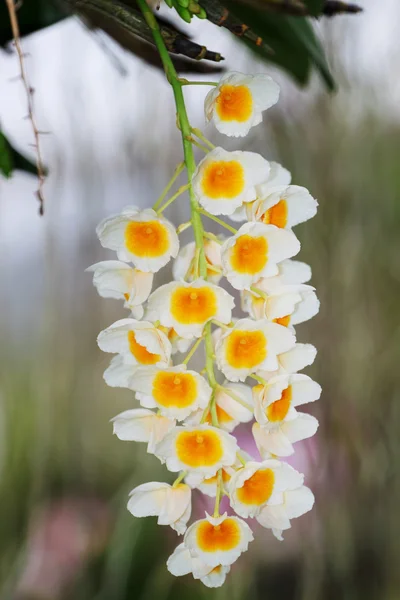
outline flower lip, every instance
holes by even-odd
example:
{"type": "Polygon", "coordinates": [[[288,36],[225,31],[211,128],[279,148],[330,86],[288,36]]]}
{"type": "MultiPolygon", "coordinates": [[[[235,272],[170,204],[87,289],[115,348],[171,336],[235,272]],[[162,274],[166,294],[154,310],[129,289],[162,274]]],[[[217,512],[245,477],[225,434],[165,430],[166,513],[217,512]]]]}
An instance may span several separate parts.
{"type": "Polygon", "coordinates": [[[269,278],[279,274],[278,263],[297,254],[300,249],[300,244],[293,232],[262,223],[250,222],[243,225],[235,235],[225,241],[221,249],[221,256],[224,275],[235,289],[247,289],[261,278],[269,278]]]}
{"type": "Polygon", "coordinates": [[[206,564],[216,567],[220,565],[228,566],[235,562],[242,552],[247,550],[249,542],[253,540],[253,535],[251,530],[247,523],[235,516],[228,516],[226,512],[215,519],[206,513],[206,518],[195,522],[188,529],[185,534],[184,543],[193,556],[198,556],[198,558],[206,564]]]}
{"type": "Polygon", "coordinates": [[[291,349],[295,343],[295,338],[292,332],[280,325],[269,322],[265,319],[256,320],[248,319],[242,319],[237,321],[233,327],[216,341],[216,358],[218,367],[229,381],[244,381],[247,376],[262,370],[276,370],[278,366],[277,355],[291,349]]]}
{"type": "Polygon", "coordinates": [[[118,215],[106,218],[97,226],[97,234],[103,246],[116,251],[120,260],[131,262],[140,270],[146,272],[156,272],[166,265],[171,257],[176,257],[179,249],[179,240],[174,226],[162,216],[157,215],[153,209],[140,210],[135,207],[127,207],[118,215]]]}
{"type": "Polygon", "coordinates": [[[232,309],[234,305],[234,300],[225,290],[200,278],[190,283],[181,281],[168,283],[162,286],[149,297],[148,308],[146,315],[149,320],[160,320],[162,326],[171,327],[182,337],[189,339],[201,336],[206,323],[213,318],[225,324],[230,322],[232,309]]]}
{"type": "Polygon", "coordinates": [[[169,434],[165,438],[157,448],[157,455],[167,463],[167,468],[175,473],[180,470],[193,471],[207,477],[213,477],[221,467],[234,465],[238,448],[236,439],[228,433],[218,428],[207,425],[193,426],[177,427],[169,434]]]}
{"type": "Polygon", "coordinates": [[[214,215],[230,215],[245,202],[250,202],[256,198],[256,186],[267,179],[270,167],[268,162],[258,153],[237,151],[230,152],[218,147],[207,154],[205,158],[199,163],[192,179],[193,189],[197,199],[202,207],[214,215]]]}
{"type": "Polygon", "coordinates": [[[208,93],[204,103],[206,119],[213,121],[217,130],[226,135],[234,137],[244,137],[252,127],[262,122],[262,112],[276,103],[279,97],[279,86],[268,76],[264,74],[248,75],[237,72],[230,72],[223,76],[217,86],[208,93]]]}

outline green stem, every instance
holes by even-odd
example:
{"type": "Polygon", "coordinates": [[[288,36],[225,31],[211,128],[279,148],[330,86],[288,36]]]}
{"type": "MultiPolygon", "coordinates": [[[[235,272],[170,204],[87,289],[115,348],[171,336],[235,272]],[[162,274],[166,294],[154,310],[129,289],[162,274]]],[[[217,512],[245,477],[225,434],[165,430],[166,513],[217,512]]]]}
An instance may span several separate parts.
{"type": "Polygon", "coordinates": [[[228,395],[234,400],[252,413],[253,413],[253,407],[249,404],[243,400],[236,394],[233,392],[228,388],[219,385],[218,388],[228,395]]]}
{"type": "Polygon", "coordinates": [[[187,365],[190,360],[203,340],[203,337],[199,337],[201,338],[197,339],[183,361],[181,363],[187,365]]]}
{"type": "MultiPolygon", "coordinates": [[[[191,184],[196,168],[196,164],[192,144],[189,140],[191,136],[191,128],[186,109],[182,87],[182,82],[179,78],[164,42],[157,20],[145,0],[137,0],[138,5],[146,21],[150,28],[163,65],[166,76],[173,90],[177,113],[177,119],[181,133],[184,157],[188,178],[191,213],[191,219],[196,247],[198,254],[198,263],[199,275],[207,281],[207,265],[204,248],[204,230],[199,209],[199,204],[196,198],[191,184]]],[[[212,359],[213,349],[211,334],[211,326],[209,322],[205,327],[206,372],[211,386],[215,388],[216,383],[212,359]]]]}
{"type": "Polygon", "coordinates": [[[212,322],[213,324],[222,329],[226,330],[230,330],[232,327],[229,325],[227,325],[217,320],[213,319],[212,322]]]}
{"type": "Polygon", "coordinates": [[[236,455],[238,459],[242,464],[244,466],[246,465],[246,461],[242,455],[241,455],[238,451],[236,455]]]}
{"type": "Polygon", "coordinates": [[[189,221],[184,223],[183,223],[178,226],[176,230],[176,231],[178,235],[180,234],[190,227],[191,227],[192,224],[191,221],[189,221]]]}
{"type": "Polygon", "coordinates": [[[193,137],[189,137],[189,141],[194,145],[200,149],[206,154],[210,151],[207,147],[203,145],[195,139],[193,137]]]}
{"type": "Polygon", "coordinates": [[[222,478],[222,470],[221,468],[218,472],[217,477],[217,487],[215,503],[214,511],[213,516],[215,518],[219,517],[219,508],[221,499],[222,491],[222,487],[223,483],[222,478]]]}
{"type": "Polygon", "coordinates": [[[268,382],[260,376],[253,374],[249,376],[255,380],[264,385],[268,385],[268,382]]]}
{"type": "Polygon", "coordinates": [[[173,185],[178,177],[182,172],[185,166],[184,162],[180,162],[177,166],[172,177],[160,195],[153,207],[153,210],[157,210],[173,185]]]}
{"type": "Polygon", "coordinates": [[[176,488],[179,484],[184,478],[187,474],[187,471],[181,471],[179,475],[175,480],[172,485],[173,488],[176,488]]]}
{"type": "Polygon", "coordinates": [[[232,233],[235,234],[237,233],[237,229],[236,229],[217,217],[206,211],[202,209],[198,209],[198,212],[206,216],[210,219],[214,221],[223,227],[227,229],[232,233]]]}
{"type": "Polygon", "coordinates": [[[203,134],[200,129],[196,128],[192,128],[192,133],[196,136],[212,150],[215,149],[216,146],[209,141],[203,134]]]}
{"type": "Polygon", "coordinates": [[[204,232],[204,237],[208,239],[216,242],[220,245],[222,245],[222,241],[214,234],[210,232],[204,232]]]}
{"type": "Polygon", "coordinates": [[[157,211],[158,216],[160,214],[171,204],[180,196],[189,189],[189,184],[180,187],[175,194],[168,199],[157,211]]]}
{"type": "Polygon", "coordinates": [[[182,86],[189,85],[198,85],[213,86],[217,86],[218,84],[217,82],[203,81],[189,81],[186,79],[180,78],[179,81],[182,86]]]}
{"type": "Polygon", "coordinates": [[[268,294],[263,291],[255,286],[250,286],[250,290],[264,299],[268,299],[268,294]]]}

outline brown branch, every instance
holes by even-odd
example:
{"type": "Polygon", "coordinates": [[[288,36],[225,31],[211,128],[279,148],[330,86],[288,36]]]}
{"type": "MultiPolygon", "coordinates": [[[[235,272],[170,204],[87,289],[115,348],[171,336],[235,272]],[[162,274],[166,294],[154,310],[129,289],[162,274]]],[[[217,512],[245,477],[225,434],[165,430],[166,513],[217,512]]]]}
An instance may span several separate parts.
{"type": "Polygon", "coordinates": [[[21,47],[19,27],[16,12],[16,6],[13,0],[5,0],[8,9],[12,32],[15,46],[19,61],[20,69],[20,75],[25,89],[28,106],[28,117],[31,122],[35,142],[34,146],[36,150],[36,163],[39,185],[36,193],[39,201],[39,214],[43,216],[44,210],[44,203],[43,186],[45,179],[45,171],[42,160],[39,139],[40,133],[36,125],[33,107],[33,90],[28,83],[24,61],[24,55],[21,47]]]}

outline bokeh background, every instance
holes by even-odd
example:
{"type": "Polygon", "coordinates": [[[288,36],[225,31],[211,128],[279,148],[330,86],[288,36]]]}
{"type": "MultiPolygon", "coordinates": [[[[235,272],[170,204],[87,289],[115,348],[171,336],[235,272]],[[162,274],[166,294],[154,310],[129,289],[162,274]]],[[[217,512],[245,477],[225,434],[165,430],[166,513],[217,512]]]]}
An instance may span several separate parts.
{"type": "MultiPolygon", "coordinates": [[[[281,102],[247,138],[231,143],[208,127],[205,133],[216,143],[259,152],[291,169],[295,183],[307,186],[320,203],[318,217],[296,229],[302,243],[301,259],[310,263],[321,304],[320,315],[298,328],[298,339],[316,344],[319,352],[315,364],[305,371],[324,386],[321,401],[310,410],[322,421],[314,440],[297,444],[296,462],[317,497],[314,511],[295,522],[282,543],[262,529],[221,590],[209,590],[188,577],[175,579],[165,569],[165,560],[178,541],[174,533],[156,526],[155,519],[136,520],[126,511],[127,494],[136,484],[169,476],[141,445],[121,442],[113,435],[109,419],[135,404],[129,391],[107,388],[101,376],[110,359],[96,348],[96,333],[126,314],[117,301],[99,299],[84,268],[110,256],[99,244],[94,233],[97,221],[131,203],[150,206],[182,156],[171,93],[161,74],[110,44],[119,66],[74,18],[24,40],[30,79],[35,88],[35,106],[40,128],[51,132],[41,140],[50,174],[45,187],[46,216],[39,218],[34,178],[18,173],[0,185],[0,597],[13,599],[136,600],[200,599],[359,600],[398,600],[400,594],[399,568],[400,536],[399,420],[400,298],[400,41],[397,27],[400,11],[397,0],[365,1],[363,15],[326,20],[319,28],[340,92],[329,95],[316,75],[307,89],[299,90],[286,76],[258,62],[226,33],[201,22],[195,26],[211,49],[223,51],[228,69],[270,72],[282,85],[281,102]]],[[[15,56],[0,51],[0,117],[5,131],[21,150],[32,141],[21,84],[11,79],[19,72],[15,56]]],[[[188,106],[193,125],[204,127],[202,107],[206,87],[187,89],[188,106]]],[[[168,213],[176,223],[186,219],[185,199],[168,213]]]]}

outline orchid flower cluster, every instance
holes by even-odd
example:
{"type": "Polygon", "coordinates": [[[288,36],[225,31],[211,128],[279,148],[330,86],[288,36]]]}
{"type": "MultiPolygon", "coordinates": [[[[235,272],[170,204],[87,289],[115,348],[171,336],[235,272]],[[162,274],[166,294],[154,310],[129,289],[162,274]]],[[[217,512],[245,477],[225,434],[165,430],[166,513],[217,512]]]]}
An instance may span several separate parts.
{"type": "MultiPolygon", "coordinates": [[[[215,148],[199,130],[192,128],[190,136],[184,137],[185,163],[178,166],[171,181],[153,209],[125,208],[119,215],[104,219],[96,230],[102,246],[115,251],[118,259],[97,263],[90,268],[94,273],[94,283],[101,296],[121,299],[132,316],[117,321],[98,335],[98,345],[102,351],[115,354],[103,376],[108,386],[132,389],[140,406],[126,411],[113,418],[114,432],[119,439],[147,443],[147,451],[157,457],[177,477],[173,483],[146,482],[131,491],[127,509],[136,517],[157,516],[159,524],[172,527],[183,539],[167,561],[168,571],[177,576],[189,573],[211,588],[222,585],[231,567],[253,539],[253,532],[246,520],[251,517],[281,540],[283,532],[291,527],[291,520],[312,509],[315,497],[304,483],[304,477],[284,460],[294,452],[293,444],[315,434],[318,424],[316,418],[297,410],[301,405],[318,400],[322,388],[300,370],[313,362],[317,351],[312,345],[296,342],[295,326],[315,316],[320,306],[313,287],[307,284],[312,274],[308,264],[293,260],[301,246],[291,228],[315,215],[318,203],[305,188],[291,184],[291,174],[278,163],[269,162],[257,153],[215,148]],[[164,216],[165,209],[185,191],[190,191],[191,220],[176,227],[164,216]],[[190,524],[193,489],[215,499],[214,512],[190,524]],[[238,425],[249,422],[259,455],[256,459],[241,449],[233,432],[238,425]],[[173,258],[173,280],[152,291],[154,275],[173,258]],[[185,165],[190,181],[168,200],[164,200],[185,165]],[[218,222],[230,235],[217,236],[204,229],[202,216],[218,222]],[[197,350],[205,347],[205,364],[200,373],[188,367],[197,350]],[[231,316],[235,305],[233,290],[239,291],[244,318],[231,316]],[[179,234],[192,226],[195,240],[181,247],[179,234]],[[205,157],[195,166],[192,150],[193,143],[205,150],[205,157]],[[228,497],[231,511],[220,514],[221,497],[228,497]],[[220,219],[221,215],[240,225],[238,229],[220,219]],[[227,281],[230,293],[220,286],[222,277],[227,281]]],[[[235,72],[226,74],[205,97],[205,116],[221,133],[236,137],[245,135],[262,120],[261,113],[278,101],[279,87],[268,75],[247,75],[235,72]]]]}

